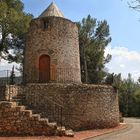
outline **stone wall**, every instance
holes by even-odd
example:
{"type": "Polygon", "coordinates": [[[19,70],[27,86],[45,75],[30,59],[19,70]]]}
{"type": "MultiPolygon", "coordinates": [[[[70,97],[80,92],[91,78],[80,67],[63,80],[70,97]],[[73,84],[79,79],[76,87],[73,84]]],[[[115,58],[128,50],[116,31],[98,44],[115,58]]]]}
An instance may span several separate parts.
{"type": "Polygon", "coordinates": [[[11,85],[3,85],[5,86],[0,86],[0,101],[2,101],[11,100],[12,98],[13,97],[17,95],[18,94],[22,93],[23,88],[21,87],[23,86],[11,85]]]}
{"type": "Polygon", "coordinates": [[[1,86],[0,84],[0,101],[2,101],[6,100],[6,89],[7,89],[5,85],[1,86]]]}
{"type": "Polygon", "coordinates": [[[25,110],[25,107],[23,106],[17,106],[16,103],[12,102],[6,102],[2,101],[1,103],[0,101],[0,135],[3,136],[16,136],[20,135],[24,136],[29,135],[54,135],[58,134],[57,128],[57,124],[55,123],[50,123],[49,124],[48,119],[42,119],[41,120],[40,115],[34,115],[31,110],[25,110]]]}
{"type": "Polygon", "coordinates": [[[51,82],[72,83],[81,83],[80,66],[79,48],[78,29],[76,25],[76,24],[66,19],[58,17],[47,17],[43,18],[38,18],[33,20],[30,25],[30,28],[26,37],[26,43],[24,65],[24,82],[27,83],[36,83],[40,82],[39,79],[39,59],[41,55],[46,55],[50,56],[50,80],[51,82]],[[44,23],[47,24],[47,29],[44,25],[44,23]]]}
{"type": "MultiPolygon", "coordinates": [[[[48,119],[53,118],[49,113],[50,112],[48,111],[53,112],[52,107],[55,101],[58,105],[59,105],[63,106],[62,115],[63,125],[69,128],[71,128],[75,130],[90,129],[95,128],[100,128],[113,127],[118,125],[119,121],[118,95],[113,88],[114,87],[108,86],[84,85],[80,84],[81,85],[71,84],[27,84],[24,90],[28,104],[28,106],[32,107],[32,108],[40,113],[44,116],[48,116],[50,118],[48,119]]],[[[54,110],[54,115],[56,112],[56,110],[54,110]]]]}

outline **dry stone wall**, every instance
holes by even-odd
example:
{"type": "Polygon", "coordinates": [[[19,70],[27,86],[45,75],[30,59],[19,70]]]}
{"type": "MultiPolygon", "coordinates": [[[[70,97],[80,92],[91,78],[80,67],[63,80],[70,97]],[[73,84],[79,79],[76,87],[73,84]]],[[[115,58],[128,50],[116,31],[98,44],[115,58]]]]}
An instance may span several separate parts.
{"type": "Polygon", "coordinates": [[[0,84],[0,101],[2,101],[6,100],[6,88],[7,90],[6,86],[1,86],[0,84]]]}
{"type": "Polygon", "coordinates": [[[49,101],[53,101],[64,107],[62,113],[62,119],[63,125],[69,128],[71,128],[75,130],[79,130],[96,128],[100,128],[113,127],[118,125],[119,121],[118,95],[115,90],[110,86],[85,85],[79,84],[81,85],[73,84],[28,84],[25,88],[25,92],[28,105],[33,108],[44,116],[48,116],[50,120],[53,116],[49,116],[49,111],[51,112],[52,111],[51,107],[53,106],[47,104],[51,104],[49,101]]]}
{"type": "Polygon", "coordinates": [[[20,135],[24,136],[29,135],[56,135],[58,131],[57,130],[57,124],[55,123],[50,123],[49,124],[48,119],[42,119],[41,120],[40,115],[34,115],[31,110],[25,110],[25,107],[23,106],[16,106],[16,103],[12,102],[7,102],[2,101],[1,103],[0,101],[0,135],[3,136],[16,136],[20,135]]]}
{"type": "Polygon", "coordinates": [[[10,99],[13,99],[11,98],[17,95],[18,94],[22,94],[22,90],[25,89],[21,87],[23,86],[11,85],[3,85],[5,86],[0,86],[0,101],[12,100],[10,99]]]}
{"type": "Polygon", "coordinates": [[[24,82],[27,83],[38,83],[39,81],[39,59],[41,55],[49,55],[51,60],[50,73],[51,73],[50,82],[73,83],[80,83],[81,81],[80,68],[79,46],[78,33],[78,29],[75,23],[74,23],[69,20],[63,18],[57,17],[44,17],[46,18],[41,18],[35,19],[31,22],[30,27],[30,28],[26,37],[25,59],[24,60],[24,82]],[[47,28],[44,27],[44,23],[47,24],[47,28]]]}

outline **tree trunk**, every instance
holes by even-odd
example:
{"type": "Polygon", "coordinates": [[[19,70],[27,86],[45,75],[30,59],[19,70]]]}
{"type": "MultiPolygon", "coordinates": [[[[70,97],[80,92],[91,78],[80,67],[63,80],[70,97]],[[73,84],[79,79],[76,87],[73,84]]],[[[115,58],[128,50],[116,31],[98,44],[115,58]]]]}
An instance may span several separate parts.
{"type": "Polygon", "coordinates": [[[83,46],[83,53],[84,65],[84,69],[85,79],[85,83],[88,83],[88,75],[87,62],[86,55],[85,46],[83,46]]]}
{"type": "Polygon", "coordinates": [[[0,44],[0,53],[3,51],[5,38],[6,38],[6,34],[3,29],[3,25],[1,28],[2,32],[1,35],[2,33],[0,44]]]}

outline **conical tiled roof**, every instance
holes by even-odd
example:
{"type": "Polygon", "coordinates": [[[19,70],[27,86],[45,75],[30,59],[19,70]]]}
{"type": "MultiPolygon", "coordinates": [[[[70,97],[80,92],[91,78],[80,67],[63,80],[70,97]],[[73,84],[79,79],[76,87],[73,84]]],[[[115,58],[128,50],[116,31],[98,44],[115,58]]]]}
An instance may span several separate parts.
{"type": "Polygon", "coordinates": [[[52,2],[50,5],[39,17],[44,17],[53,16],[60,17],[64,17],[63,13],[59,10],[55,3],[52,2]]]}

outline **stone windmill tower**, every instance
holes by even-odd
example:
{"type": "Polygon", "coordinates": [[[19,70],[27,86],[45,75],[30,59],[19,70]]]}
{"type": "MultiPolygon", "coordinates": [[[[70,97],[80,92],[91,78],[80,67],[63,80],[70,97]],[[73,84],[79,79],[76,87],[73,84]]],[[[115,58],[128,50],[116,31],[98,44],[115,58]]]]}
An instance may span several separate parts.
{"type": "Polygon", "coordinates": [[[51,82],[70,83],[80,83],[81,81],[80,69],[79,52],[78,30],[78,29],[75,23],[65,18],[61,11],[60,11],[54,3],[50,3],[52,4],[37,18],[32,20],[29,30],[26,37],[25,59],[24,60],[24,82],[27,83],[47,83],[51,82]]]}

